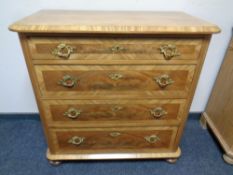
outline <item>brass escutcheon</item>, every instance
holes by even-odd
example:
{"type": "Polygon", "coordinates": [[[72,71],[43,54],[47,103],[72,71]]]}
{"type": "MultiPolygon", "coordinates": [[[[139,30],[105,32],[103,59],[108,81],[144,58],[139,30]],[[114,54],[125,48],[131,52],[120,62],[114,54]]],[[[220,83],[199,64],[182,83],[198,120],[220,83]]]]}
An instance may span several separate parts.
{"type": "Polygon", "coordinates": [[[58,81],[58,84],[63,86],[64,87],[71,88],[76,86],[77,84],[77,79],[73,77],[70,75],[64,75],[61,80],[58,81]]]}
{"type": "Polygon", "coordinates": [[[72,108],[70,108],[65,112],[64,113],[65,116],[72,119],[76,119],[81,113],[81,110],[71,107],[72,108]]]}
{"type": "Polygon", "coordinates": [[[151,135],[149,136],[145,136],[144,138],[147,142],[151,143],[155,143],[161,139],[156,135],[151,135]]]}
{"type": "Polygon", "coordinates": [[[122,110],[124,108],[121,106],[112,106],[111,109],[114,113],[115,112],[122,110]]]}
{"type": "Polygon", "coordinates": [[[68,143],[70,143],[77,146],[84,142],[85,138],[85,137],[74,136],[68,140],[68,143]]]}
{"type": "Polygon", "coordinates": [[[109,135],[112,137],[117,137],[121,135],[121,133],[119,132],[111,132],[109,135]]]}
{"type": "Polygon", "coordinates": [[[111,73],[110,75],[109,73],[109,78],[113,80],[118,80],[124,77],[123,76],[123,75],[119,73],[111,73]]]}
{"type": "Polygon", "coordinates": [[[156,82],[161,88],[165,88],[165,87],[174,83],[174,81],[168,76],[170,75],[164,74],[160,76],[154,78],[156,82]]]}
{"type": "Polygon", "coordinates": [[[163,54],[165,59],[168,60],[169,60],[174,57],[176,56],[180,56],[180,54],[177,49],[176,46],[177,45],[171,44],[166,44],[168,45],[164,45],[160,47],[161,54],[163,54]]]}
{"type": "Polygon", "coordinates": [[[162,107],[159,107],[155,108],[151,110],[150,111],[151,115],[155,118],[158,119],[167,114],[168,114],[167,111],[165,111],[162,107]]]}
{"type": "Polygon", "coordinates": [[[67,45],[63,43],[62,43],[58,45],[52,52],[53,55],[67,59],[68,59],[73,52],[74,52],[75,48],[71,46],[67,45]]]}
{"type": "Polygon", "coordinates": [[[116,46],[112,46],[110,49],[113,53],[117,52],[126,51],[127,49],[122,46],[118,45],[114,45],[116,46]]]}

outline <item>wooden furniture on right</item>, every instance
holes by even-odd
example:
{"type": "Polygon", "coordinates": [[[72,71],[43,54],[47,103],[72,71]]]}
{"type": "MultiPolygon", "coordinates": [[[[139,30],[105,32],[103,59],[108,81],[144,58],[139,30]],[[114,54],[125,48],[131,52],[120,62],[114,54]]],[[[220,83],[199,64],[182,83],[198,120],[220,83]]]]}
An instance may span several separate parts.
{"type": "Polygon", "coordinates": [[[230,44],[225,58],[220,70],[219,74],[217,78],[211,95],[207,105],[206,109],[201,118],[201,123],[204,129],[207,125],[208,124],[224,149],[225,153],[223,157],[226,162],[233,165],[233,108],[233,78],[232,74],[233,70],[233,38],[230,44]]]}

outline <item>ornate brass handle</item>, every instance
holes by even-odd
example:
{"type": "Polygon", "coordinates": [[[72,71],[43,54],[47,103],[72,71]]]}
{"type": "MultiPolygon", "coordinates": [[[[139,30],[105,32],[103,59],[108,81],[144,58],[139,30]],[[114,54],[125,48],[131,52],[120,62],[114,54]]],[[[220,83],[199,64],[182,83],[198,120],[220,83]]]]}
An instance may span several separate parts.
{"type": "Polygon", "coordinates": [[[81,113],[81,110],[77,109],[72,107],[73,108],[70,108],[65,112],[64,113],[65,116],[69,118],[74,119],[78,117],[81,113]]]}
{"type": "Polygon", "coordinates": [[[64,58],[68,59],[73,52],[74,52],[75,48],[71,46],[67,45],[63,43],[62,43],[58,45],[52,52],[53,55],[64,58]]]}
{"type": "Polygon", "coordinates": [[[124,77],[123,76],[123,75],[119,73],[111,73],[110,75],[109,73],[109,78],[113,80],[118,80],[124,77]]]}
{"type": "Polygon", "coordinates": [[[84,142],[85,138],[85,137],[74,136],[68,140],[68,143],[70,143],[77,146],[84,142]]]}
{"type": "Polygon", "coordinates": [[[117,52],[126,51],[126,47],[125,49],[124,47],[119,45],[114,45],[116,46],[112,46],[110,49],[113,53],[117,52]]]}
{"type": "Polygon", "coordinates": [[[64,75],[62,79],[58,81],[58,84],[68,88],[71,88],[77,85],[77,79],[69,75],[64,75]]]}
{"type": "Polygon", "coordinates": [[[170,60],[172,58],[176,56],[180,56],[180,54],[177,49],[176,46],[177,45],[170,44],[166,44],[168,45],[164,45],[160,47],[161,54],[163,54],[166,60],[170,60]]]}
{"type": "Polygon", "coordinates": [[[150,111],[151,114],[154,118],[158,119],[167,114],[168,114],[167,111],[166,112],[163,108],[159,107],[156,107],[158,108],[155,108],[151,110],[150,111]]]}
{"type": "Polygon", "coordinates": [[[163,75],[162,75],[158,77],[156,77],[154,78],[156,82],[161,88],[165,88],[167,86],[172,84],[173,83],[175,82],[168,76],[170,75],[165,74],[163,75]]]}
{"type": "Polygon", "coordinates": [[[112,137],[117,137],[121,135],[121,133],[119,132],[111,132],[109,135],[112,137]]]}
{"type": "Polygon", "coordinates": [[[151,135],[149,136],[145,136],[144,138],[147,142],[151,143],[155,143],[161,139],[156,135],[151,135]]]}

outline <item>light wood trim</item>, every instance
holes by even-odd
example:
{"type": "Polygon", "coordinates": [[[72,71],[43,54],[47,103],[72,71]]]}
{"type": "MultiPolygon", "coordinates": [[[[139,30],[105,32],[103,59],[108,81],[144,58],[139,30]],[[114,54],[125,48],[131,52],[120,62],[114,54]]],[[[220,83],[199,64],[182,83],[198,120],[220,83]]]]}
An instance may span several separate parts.
{"type": "Polygon", "coordinates": [[[150,34],[176,34],[180,33],[187,34],[204,34],[217,33],[221,31],[217,26],[197,18],[191,16],[182,12],[169,12],[135,11],[137,12],[129,11],[77,11],[55,10],[42,10],[13,24],[9,28],[10,30],[18,32],[39,33],[114,33],[135,34],[139,33],[150,34]]]}
{"type": "MultiPolygon", "coordinates": [[[[31,81],[33,87],[33,91],[35,96],[37,105],[40,113],[43,113],[43,108],[41,104],[40,95],[38,92],[40,91],[38,85],[36,77],[33,66],[29,50],[27,41],[27,37],[23,34],[20,33],[19,36],[21,45],[25,59],[28,71],[31,81]]],[[[52,148],[52,143],[51,145],[52,140],[49,137],[49,133],[47,123],[45,118],[41,114],[41,121],[43,126],[43,130],[45,134],[45,138],[47,142],[48,146],[48,147],[52,148]]]]}
{"type": "Polygon", "coordinates": [[[216,127],[211,118],[206,112],[203,112],[202,115],[207,122],[207,124],[211,129],[214,133],[220,143],[224,150],[227,154],[229,156],[233,158],[233,153],[231,148],[229,147],[224,138],[216,127]]]}
{"type": "Polygon", "coordinates": [[[233,157],[232,157],[227,154],[223,154],[223,158],[225,162],[231,165],[233,165],[233,157]]]}
{"type": "Polygon", "coordinates": [[[123,153],[119,154],[115,153],[103,154],[52,154],[48,148],[47,153],[46,155],[49,160],[95,160],[114,159],[152,159],[157,158],[155,159],[168,158],[177,158],[181,156],[181,151],[179,147],[176,151],[172,152],[168,152],[152,153],[139,153],[141,152],[135,153],[123,153]]]}
{"type": "Polygon", "coordinates": [[[198,60],[168,60],[170,61],[164,60],[123,60],[32,60],[32,63],[35,65],[75,65],[75,64],[78,65],[113,65],[196,65],[198,62],[198,60]]]}
{"type": "Polygon", "coordinates": [[[199,122],[202,128],[203,129],[207,129],[207,123],[205,118],[203,114],[202,115],[200,118],[199,122]]]}
{"type": "Polygon", "coordinates": [[[202,49],[200,55],[199,61],[197,65],[196,71],[195,72],[194,77],[192,81],[191,90],[190,88],[189,96],[187,98],[187,102],[185,107],[184,116],[182,119],[178,133],[176,139],[175,144],[178,148],[178,146],[182,137],[183,132],[188,115],[191,105],[193,97],[195,92],[199,77],[200,77],[200,73],[206,56],[210,41],[211,37],[211,35],[206,35],[204,39],[204,41],[202,49]]]}

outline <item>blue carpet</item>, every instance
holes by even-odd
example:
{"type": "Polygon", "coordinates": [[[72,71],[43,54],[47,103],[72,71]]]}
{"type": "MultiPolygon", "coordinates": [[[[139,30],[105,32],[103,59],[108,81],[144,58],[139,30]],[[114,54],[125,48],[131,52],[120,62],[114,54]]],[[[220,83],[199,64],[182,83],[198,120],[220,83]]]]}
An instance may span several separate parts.
{"type": "Polygon", "coordinates": [[[0,115],[0,175],[72,175],[76,174],[85,175],[133,175],[233,175],[233,167],[225,163],[222,158],[222,151],[211,134],[205,130],[202,130],[199,124],[198,117],[189,117],[181,143],[182,155],[176,164],[169,164],[162,160],[126,160],[104,161],[87,161],[67,162],[60,165],[61,166],[54,167],[49,164],[45,156],[46,146],[40,121],[37,115],[33,117],[20,115],[21,116],[8,116],[0,115]]]}

